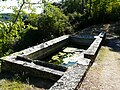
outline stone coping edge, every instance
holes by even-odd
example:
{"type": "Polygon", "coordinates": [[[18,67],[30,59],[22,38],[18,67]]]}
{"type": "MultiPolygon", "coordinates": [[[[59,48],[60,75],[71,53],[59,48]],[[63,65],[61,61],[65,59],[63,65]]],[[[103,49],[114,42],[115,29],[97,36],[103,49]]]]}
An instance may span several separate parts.
{"type": "Polygon", "coordinates": [[[78,63],[74,65],[66,71],[62,77],[48,90],[75,90],[80,86],[82,81],[86,74],[91,64],[91,63],[90,61],[88,65],[86,65],[78,64],[78,63]]]}

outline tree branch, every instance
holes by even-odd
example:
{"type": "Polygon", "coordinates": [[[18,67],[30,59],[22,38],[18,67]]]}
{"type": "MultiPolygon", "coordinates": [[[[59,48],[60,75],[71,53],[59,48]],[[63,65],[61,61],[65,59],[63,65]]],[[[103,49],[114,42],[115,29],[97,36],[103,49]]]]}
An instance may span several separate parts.
{"type": "MultiPolygon", "coordinates": [[[[6,34],[10,33],[12,30],[12,26],[14,25],[18,18],[20,14],[21,10],[25,3],[25,0],[23,0],[23,3],[22,3],[18,12],[15,19],[14,20],[12,24],[11,26],[10,24],[10,29],[9,30],[6,34]]],[[[0,38],[2,38],[4,36],[3,34],[0,38]]]]}

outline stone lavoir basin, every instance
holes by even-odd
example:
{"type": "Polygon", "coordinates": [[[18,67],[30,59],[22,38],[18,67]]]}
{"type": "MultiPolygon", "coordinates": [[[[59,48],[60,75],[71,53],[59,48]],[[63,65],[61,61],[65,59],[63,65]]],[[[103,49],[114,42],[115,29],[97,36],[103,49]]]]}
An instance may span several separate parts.
{"type": "Polygon", "coordinates": [[[74,46],[68,46],[64,47],[60,50],[52,55],[49,56],[42,59],[41,60],[39,58],[34,60],[29,58],[30,57],[25,56],[27,57],[23,56],[18,56],[16,57],[24,61],[32,62],[38,64],[40,64],[40,61],[43,62],[44,60],[44,63],[50,63],[54,65],[63,66],[61,67],[66,67],[66,69],[70,66],[74,65],[76,63],[81,61],[79,59],[84,57],[84,53],[87,48],[88,47],[83,46],[85,47],[81,46],[78,47],[74,46]]]}
{"type": "Polygon", "coordinates": [[[24,72],[25,73],[31,76],[38,77],[45,79],[54,81],[54,84],[53,84],[46,89],[55,90],[73,90],[80,86],[80,84],[87,71],[91,64],[91,62],[93,62],[99,50],[102,43],[105,38],[105,32],[101,32],[99,35],[95,36],[89,36],[69,35],[65,35],[46,42],[40,44],[26,49],[19,52],[17,52],[5,57],[3,57],[0,59],[2,62],[1,67],[1,71],[3,72],[22,73],[24,72]]]}
{"type": "MultiPolygon", "coordinates": [[[[48,59],[48,62],[53,63],[53,64],[62,66],[67,68],[75,64],[75,63],[79,63],[80,62],[80,58],[83,58],[84,56],[85,48],[81,47],[77,48],[79,47],[71,46],[66,46],[68,47],[63,47],[61,51],[60,51],[56,54],[51,57],[49,61],[48,59]]],[[[83,63],[85,63],[84,61],[83,63]]]]}

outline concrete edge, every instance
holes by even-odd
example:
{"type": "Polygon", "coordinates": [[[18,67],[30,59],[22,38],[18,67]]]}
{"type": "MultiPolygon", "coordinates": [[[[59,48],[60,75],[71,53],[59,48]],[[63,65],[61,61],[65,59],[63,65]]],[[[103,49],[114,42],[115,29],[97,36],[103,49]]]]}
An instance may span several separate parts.
{"type": "Polygon", "coordinates": [[[2,72],[6,72],[7,70],[7,72],[18,73],[25,73],[29,75],[33,75],[32,76],[44,78],[53,80],[54,81],[55,81],[61,77],[64,73],[64,72],[53,69],[46,67],[38,65],[31,63],[25,62],[18,60],[14,62],[7,61],[3,61],[1,65],[2,72]]]}
{"type": "Polygon", "coordinates": [[[48,90],[75,90],[76,89],[81,85],[82,81],[86,74],[88,70],[91,65],[91,60],[88,65],[86,65],[78,64],[78,63],[74,65],[66,71],[62,77],[48,90]]]}

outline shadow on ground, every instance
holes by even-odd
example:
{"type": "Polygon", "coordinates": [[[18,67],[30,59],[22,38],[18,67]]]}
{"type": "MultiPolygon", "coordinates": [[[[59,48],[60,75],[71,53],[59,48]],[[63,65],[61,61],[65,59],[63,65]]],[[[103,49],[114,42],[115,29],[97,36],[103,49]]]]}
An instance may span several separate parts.
{"type": "Polygon", "coordinates": [[[120,31],[120,22],[117,22],[113,24],[109,24],[107,35],[106,40],[106,45],[111,48],[111,51],[120,52],[120,36],[118,32],[120,31]]]}
{"type": "Polygon", "coordinates": [[[0,74],[0,81],[4,79],[4,80],[11,81],[19,81],[25,84],[31,85],[37,88],[41,88],[48,89],[56,82],[54,81],[48,80],[36,77],[29,76],[25,75],[14,74],[6,72],[3,73],[2,71],[0,74]]]}
{"type": "Polygon", "coordinates": [[[120,52],[120,37],[116,37],[116,38],[107,39],[106,43],[107,41],[107,46],[111,48],[110,50],[112,51],[119,52],[120,52]]]}

